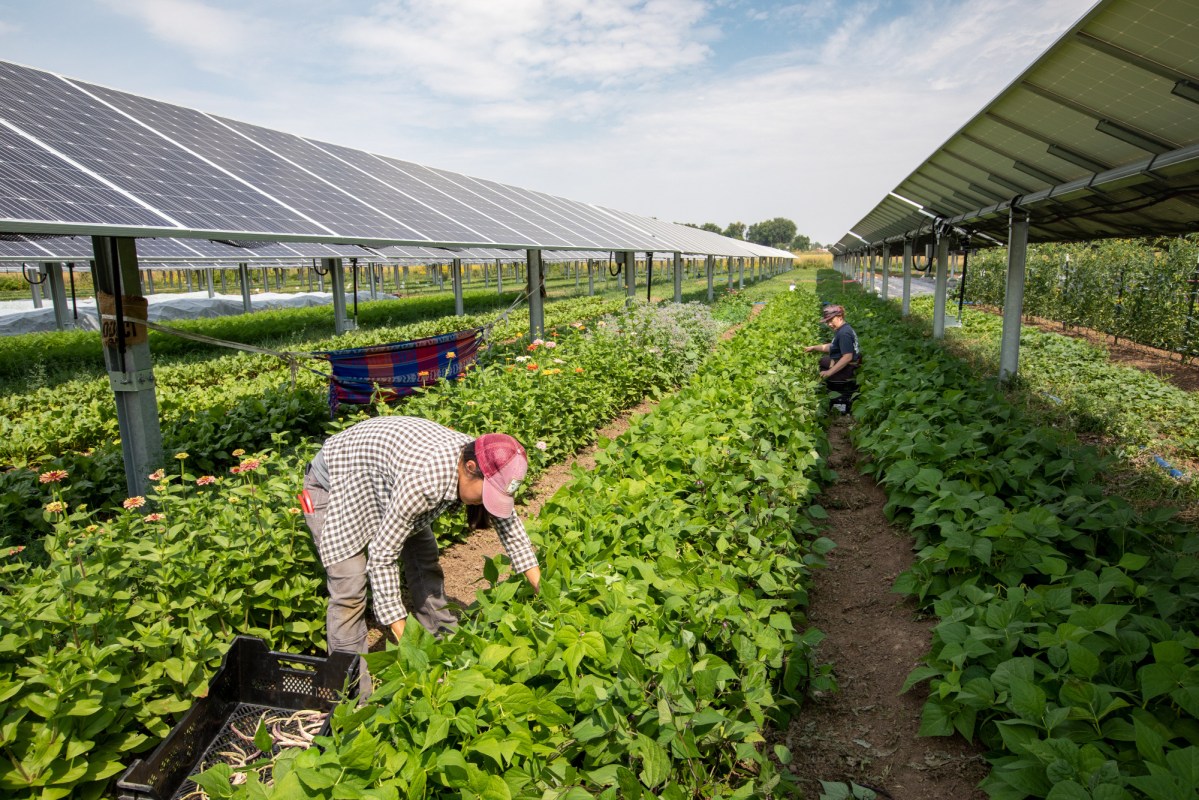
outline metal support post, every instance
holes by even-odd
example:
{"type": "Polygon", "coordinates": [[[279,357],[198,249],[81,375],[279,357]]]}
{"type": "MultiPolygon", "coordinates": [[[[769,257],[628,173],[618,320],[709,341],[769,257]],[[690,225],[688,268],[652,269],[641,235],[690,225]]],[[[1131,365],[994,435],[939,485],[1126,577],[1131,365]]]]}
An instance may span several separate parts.
{"type": "Polygon", "coordinates": [[[595,296],[594,264],[594,259],[587,259],[588,283],[588,296],[595,296]]]}
{"type": "Polygon", "coordinates": [[[714,302],[714,285],[715,255],[708,255],[705,260],[706,275],[707,283],[707,299],[709,303],[714,302]]]}
{"type": "Polygon", "coordinates": [[[950,231],[944,230],[938,237],[936,247],[936,275],[934,299],[933,338],[940,339],[944,337],[946,322],[945,316],[947,295],[950,231]]]}
{"type": "Polygon", "coordinates": [[[1008,382],[1017,375],[1018,371],[1021,324],[1022,319],[1029,220],[1027,212],[1013,207],[1010,212],[1007,269],[1003,311],[1003,327],[1001,337],[1000,365],[999,378],[1001,382],[1008,382]]]}
{"type": "Polygon", "coordinates": [[[497,258],[496,261],[497,283],[497,294],[503,295],[503,269],[501,260],[497,258]]]}
{"type": "Polygon", "coordinates": [[[145,327],[128,322],[128,318],[144,318],[147,306],[141,287],[134,239],[96,236],[92,240],[95,263],[94,278],[100,314],[113,316],[110,320],[100,320],[106,365],[116,402],[120,438],[129,497],[147,495],[149,487],[149,474],[162,464],[162,442],[151,357],[145,327]]]}
{"type": "Polygon", "coordinates": [[[745,282],[744,280],[745,264],[745,257],[738,257],[738,289],[743,291],[745,282]]]}
{"type": "Polygon", "coordinates": [[[348,331],[354,330],[356,326],[353,321],[348,319],[347,314],[344,263],[341,258],[322,258],[323,266],[330,276],[334,314],[334,321],[335,335],[339,335],[348,331]]]}
{"type": "Polygon", "coordinates": [[[65,286],[62,273],[62,264],[58,262],[47,262],[42,265],[42,271],[45,276],[45,284],[52,303],[55,319],[56,329],[62,331],[67,327],[68,315],[65,286]]]}
{"type": "Polygon", "coordinates": [[[461,258],[454,258],[451,263],[451,274],[455,308],[455,315],[460,317],[464,315],[462,263],[461,258]]]}
{"type": "Polygon", "coordinates": [[[909,316],[911,308],[911,286],[914,250],[914,242],[911,240],[904,240],[904,248],[902,270],[903,275],[902,280],[902,296],[901,307],[903,316],[909,316]]]}
{"type": "Polygon", "coordinates": [[[248,269],[248,264],[243,262],[238,265],[238,270],[239,280],[243,304],[243,309],[244,313],[251,313],[252,309],[250,291],[250,281],[248,269]]]}
{"type": "Polygon", "coordinates": [[[876,250],[872,248],[869,252],[868,259],[868,267],[869,271],[868,284],[868,291],[872,294],[876,293],[875,282],[876,250]]]}
{"type": "Polygon", "coordinates": [[[882,270],[881,295],[882,300],[887,301],[889,297],[889,288],[890,272],[891,254],[890,245],[886,245],[882,257],[882,270]]]}
{"type": "Polygon", "coordinates": [[[204,270],[207,292],[209,299],[215,298],[214,274],[213,276],[214,268],[205,268],[204,270]]]}
{"type": "Polygon", "coordinates": [[[682,288],[683,266],[683,260],[681,252],[674,252],[674,268],[673,272],[674,286],[674,303],[682,303],[682,288]]]}
{"type": "Polygon", "coordinates": [[[526,256],[530,328],[530,339],[541,338],[544,334],[544,306],[540,291],[542,267],[541,256],[541,249],[529,249],[526,256]]]}
{"type": "Polygon", "coordinates": [[[637,262],[636,253],[633,251],[625,251],[625,262],[623,272],[625,276],[625,284],[626,294],[628,299],[625,303],[631,303],[636,291],[636,280],[637,262]]]}

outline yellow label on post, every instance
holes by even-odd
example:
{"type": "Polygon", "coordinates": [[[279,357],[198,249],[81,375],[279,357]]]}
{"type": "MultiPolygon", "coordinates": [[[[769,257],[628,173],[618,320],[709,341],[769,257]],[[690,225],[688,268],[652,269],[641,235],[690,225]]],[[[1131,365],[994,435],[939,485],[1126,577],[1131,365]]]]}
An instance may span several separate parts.
{"type": "MultiPolygon", "coordinates": [[[[123,295],[122,300],[123,332],[125,345],[144,344],[147,339],[147,330],[145,326],[132,323],[129,319],[145,320],[148,309],[148,302],[145,297],[123,295]]],[[[103,292],[97,292],[98,300],[101,317],[101,330],[103,345],[110,347],[119,346],[121,336],[117,328],[115,299],[113,295],[103,292]]]]}

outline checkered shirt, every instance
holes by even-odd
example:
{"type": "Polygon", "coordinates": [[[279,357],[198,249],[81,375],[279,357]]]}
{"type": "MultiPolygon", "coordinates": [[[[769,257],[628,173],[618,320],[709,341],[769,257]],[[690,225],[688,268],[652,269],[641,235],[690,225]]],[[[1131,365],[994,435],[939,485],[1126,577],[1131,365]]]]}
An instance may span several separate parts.
{"type": "MultiPolygon", "coordinates": [[[[408,616],[401,599],[399,559],[404,542],[412,532],[428,526],[442,513],[460,508],[457,466],[463,446],[474,439],[428,420],[413,417],[387,416],[365,420],[328,439],[320,452],[329,470],[329,503],[319,547],[322,563],[327,567],[367,550],[367,575],[372,589],[376,618],[385,626],[408,616]]],[[[495,528],[515,572],[523,572],[537,565],[537,557],[521,521],[515,514],[510,519],[493,519],[495,528]]]]}

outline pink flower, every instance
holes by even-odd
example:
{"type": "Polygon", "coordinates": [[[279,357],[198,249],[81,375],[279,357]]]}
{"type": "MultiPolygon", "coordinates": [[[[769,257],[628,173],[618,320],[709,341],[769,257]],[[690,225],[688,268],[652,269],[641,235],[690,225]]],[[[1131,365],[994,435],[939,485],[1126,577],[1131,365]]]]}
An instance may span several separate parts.
{"type": "Polygon", "coordinates": [[[19,554],[24,551],[27,547],[23,546],[17,546],[9,549],[8,554],[11,557],[19,554]]]}
{"type": "Polygon", "coordinates": [[[130,497],[123,501],[122,505],[127,510],[131,510],[142,507],[146,501],[144,496],[135,496],[134,497],[130,497]]]}
{"type": "Polygon", "coordinates": [[[238,465],[234,465],[236,466],[231,467],[230,472],[235,475],[241,474],[243,470],[242,466],[238,465]]]}
{"type": "Polygon", "coordinates": [[[258,469],[261,465],[261,459],[245,459],[241,464],[241,471],[244,472],[252,471],[258,469]]]}
{"type": "Polygon", "coordinates": [[[206,475],[196,479],[196,484],[200,486],[205,486],[214,484],[218,481],[214,476],[210,475],[206,475]]]}
{"type": "Polygon", "coordinates": [[[161,481],[165,478],[165,473],[163,469],[159,469],[152,473],[148,476],[150,480],[155,481],[161,481]]]}
{"type": "Polygon", "coordinates": [[[68,473],[64,470],[52,470],[39,474],[39,482],[44,484],[47,483],[58,483],[68,477],[68,473]]]}
{"type": "Polygon", "coordinates": [[[545,341],[544,346],[548,349],[552,349],[556,347],[557,343],[553,341],[545,341]]]}
{"type": "Polygon", "coordinates": [[[144,521],[149,523],[152,522],[157,522],[161,521],[165,519],[165,515],[163,513],[159,513],[155,512],[147,515],[144,517],[144,521]]]}
{"type": "Polygon", "coordinates": [[[548,448],[548,444],[544,441],[537,441],[534,446],[539,450],[545,452],[548,448]]]}

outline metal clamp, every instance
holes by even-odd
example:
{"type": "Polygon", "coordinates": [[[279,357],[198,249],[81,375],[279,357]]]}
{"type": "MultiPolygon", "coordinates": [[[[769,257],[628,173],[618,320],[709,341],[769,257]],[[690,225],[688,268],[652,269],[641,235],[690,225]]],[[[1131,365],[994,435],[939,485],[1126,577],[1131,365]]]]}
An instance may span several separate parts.
{"type": "Polygon", "coordinates": [[[114,392],[135,392],[154,387],[155,381],[152,369],[143,369],[130,372],[109,371],[110,386],[114,392]]]}

